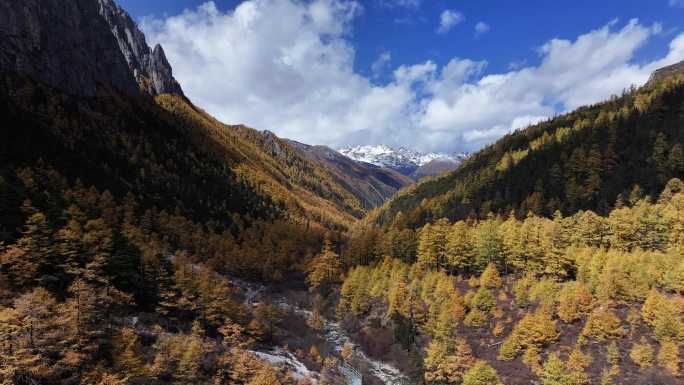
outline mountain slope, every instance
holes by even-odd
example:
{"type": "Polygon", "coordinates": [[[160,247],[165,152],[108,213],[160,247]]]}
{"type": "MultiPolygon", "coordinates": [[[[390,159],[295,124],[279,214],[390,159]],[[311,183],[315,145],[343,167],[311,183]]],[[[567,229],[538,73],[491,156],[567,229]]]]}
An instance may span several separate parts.
{"type": "Polygon", "coordinates": [[[408,177],[391,169],[353,160],[325,146],[312,146],[294,141],[287,141],[290,145],[312,161],[322,166],[335,176],[336,180],[359,199],[363,204],[365,209],[371,209],[380,205],[400,189],[414,182],[408,177]]]}
{"type": "MultiPolygon", "coordinates": [[[[224,125],[193,105],[184,97],[160,46],[151,49],[130,16],[111,0],[79,0],[72,3],[29,1],[23,12],[11,2],[3,1],[1,16],[9,22],[2,31],[3,54],[0,58],[0,69],[7,73],[7,91],[17,87],[34,87],[51,99],[35,109],[46,108],[43,114],[30,117],[31,101],[8,94],[8,111],[31,121],[34,126],[51,127],[51,140],[40,130],[19,133],[16,129],[6,144],[13,164],[24,157],[14,153],[18,143],[39,142],[35,155],[47,160],[61,162],[57,152],[42,154],[41,143],[78,147],[71,155],[86,164],[88,159],[108,158],[108,164],[91,164],[93,179],[81,176],[77,161],[58,168],[68,174],[100,186],[103,178],[109,190],[124,190],[121,186],[140,189],[150,181],[145,176],[152,172],[165,172],[175,181],[154,180],[161,184],[174,184],[180,190],[204,189],[208,193],[204,197],[190,198],[179,192],[161,191],[152,194],[157,198],[169,194],[159,205],[164,207],[171,201],[181,200],[188,210],[196,210],[197,205],[213,206],[211,218],[219,220],[233,217],[232,213],[256,219],[263,215],[250,215],[269,207],[267,218],[287,218],[298,223],[315,222],[327,227],[345,227],[362,215],[368,206],[336,182],[336,177],[289,147],[287,143],[278,139],[287,154],[284,158],[268,149],[268,138],[261,138],[261,133],[246,127],[224,125]],[[55,89],[24,83],[12,74],[20,74],[46,83],[55,89]],[[192,166],[189,160],[205,165],[212,161],[214,169],[223,169],[211,178],[202,167],[192,166]],[[181,186],[180,179],[194,177],[200,182],[189,187],[181,186]],[[162,162],[179,162],[189,171],[176,175],[181,168],[180,163],[168,170],[162,162]],[[70,124],[102,128],[99,132],[73,129],[70,124]],[[174,148],[176,154],[156,153],[161,147],[174,148]],[[244,191],[245,199],[235,199],[230,191],[244,191]],[[65,22],[53,24],[46,14],[54,15],[65,22]],[[164,143],[162,138],[151,140],[156,135],[169,135],[170,143],[164,143]],[[138,165],[148,161],[153,171],[138,165]],[[112,169],[97,173],[96,168],[104,166],[112,169]],[[125,157],[136,161],[121,162],[125,157]],[[146,96],[157,96],[156,102],[146,96]],[[113,100],[106,106],[102,100],[113,100]],[[109,159],[116,153],[117,161],[109,159]],[[65,103],[76,107],[65,108],[65,103]]],[[[16,125],[8,116],[8,127],[16,125]]]]}
{"type": "Polygon", "coordinates": [[[521,218],[529,211],[542,215],[551,215],[556,209],[566,214],[589,209],[605,215],[618,199],[627,200],[631,194],[656,196],[670,178],[684,176],[683,135],[681,129],[683,122],[684,87],[681,72],[659,81],[599,104],[581,108],[575,111],[508,135],[469,158],[454,172],[444,176],[427,180],[403,192],[375,213],[373,218],[380,223],[388,223],[401,211],[411,225],[418,226],[442,217],[460,219],[470,216],[485,216],[489,213],[509,214],[512,210],[521,218]]]}
{"type": "Polygon", "coordinates": [[[440,175],[444,173],[453,171],[457,169],[462,162],[463,161],[451,158],[438,158],[430,161],[421,165],[415,170],[411,173],[411,177],[416,180],[419,180],[425,177],[434,176],[440,175]]]}

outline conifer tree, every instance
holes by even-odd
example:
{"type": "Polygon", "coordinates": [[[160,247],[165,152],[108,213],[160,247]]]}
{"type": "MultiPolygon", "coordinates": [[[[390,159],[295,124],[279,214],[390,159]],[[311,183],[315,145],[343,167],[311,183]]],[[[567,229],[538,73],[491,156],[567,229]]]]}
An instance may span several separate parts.
{"type": "Polygon", "coordinates": [[[463,221],[459,221],[452,226],[446,238],[446,245],[445,256],[447,261],[448,269],[451,273],[471,271],[475,256],[474,248],[471,238],[471,231],[463,221]]]}
{"type": "Polygon", "coordinates": [[[667,370],[671,375],[676,376],[680,375],[680,370],[681,360],[679,352],[679,346],[674,340],[667,340],[661,341],[660,346],[658,353],[657,358],[658,365],[667,370]]]}
{"type": "Polygon", "coordinates": [[[465,340],[459,338],[453,341],[438,339],[433,340],[426,349],[426,355],[424,364],[425,368],[424,379],[431,384],[460,384],[465,373],[475,363],[475,359],[471,349],[465,340]]]}
{"type": "Polygon", "coordinates": [[[321,253],[315,256],[309,265],[308,270],[307,281],[312,291],[321,290],[327,290],[330,284],[337,282],[340,278],[342,265],[339,255],[333,250],[332,242],[328,239],[326,239],[321,253]]]}
{"type": "Polygon", "coordinates": [[[568,282],[563,287],[558,297],[558,315],[560,319],[567,323],[575,321],[581,318],[582,315],[588,312],[591,308],[592,302],[592,298],[591,294],[584,284],[580,282],[568,282]]]}
{"type": "Polygon", "coordinates": [[[488,289],[496,289],[500,288],[503,284],[501,277],[496,267],[493,263],[489,263],[483,272],[480,277],[480,285],[488,289]]]}
{"type": "Polygon", "coordinates": [[[641,341],[632,345],[630,352],[630,357],[634,363],[638,365],[642,370],[649,368],[653,365],[654,351],[651,345],[642,337],[641,341]]]}
{"type": "MultiPolygon", "coordinates": [[[[53,240],[52,230],[45,215],[41,212],[37,212],[29,216],[26,221],[24,230],[21,238],[17,241],[17,245],[26,255],[26,257],[35,267],[30,270],[36,270],[36,274],[31,278],[38,279],[38,275],[47,267],[46,264],[51,261],[54,250],[52,246],[53,240]]],[[[28,278],[30,277],[30,273],[27,271],[19,274],[28,278]]]]}
{"type": "Polygon", "coordinates": [[[123,328],[113,340],[114,348],[114,363],[119,366],[119,368],[125,372],[128,378],[133,379],[138,379],[145,375],[145,363],[141,356],[141,345],[139,339],[134,330],[127,328],[123,328]]]}

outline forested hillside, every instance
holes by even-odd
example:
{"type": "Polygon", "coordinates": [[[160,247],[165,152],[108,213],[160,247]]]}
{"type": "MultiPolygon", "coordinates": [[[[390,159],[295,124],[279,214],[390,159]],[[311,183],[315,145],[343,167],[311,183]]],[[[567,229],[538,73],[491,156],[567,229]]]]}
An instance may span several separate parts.
{"type": "Polygon", "coordinates": [[[305,145],[244,126],[220,123],[185,96],[160,45],[150,48],[132,18],[111,0],[0,0],[0,150],[0,385],[92,384],[97,385],[229,384],[244,385],[444,385],[610,385],[681,385],[684,336],[684,114],[684,77],[675,66],[660,72],[647,86],[508,135],[464,161],[456,171],[409,186],[377,210],[368,212],[410,181],[399,173],[350,160],[326,147],[305,145]]]}
{"type": "MultiPolygon", "coordinates": [[[[1,31],[4,57],[0,61],[0,242],[0,384],[121,384],[180,383],[295,384],[304,379],[272,366],[248,351],[252,348],[270,349],[281,317],[278,307],[243,305],[244,294],[231,277],[278,283],[292,275],[300,277],[311,257],[319,252],[325,238],[335,241],[366,211],[364,205],[326,170],[289,147],[286,142],[245,127],[225,126],[188,101],[174,80],[160,46],[151,51],[126,13],[109,0],[78,0],[68,4],[52,0],[20,5],[2,0],[2,19],[13,21],[1,31]],[[68,29],[46,15],[65,19],[75,27],[68,29]],[[31,54],[30,44],[40,47],[41,56],[31,54]],[[134,34],[115,34],[119,27],[134,34]],[[51,71],[61,64],[65,71],[51,71]]],[[[338,375],[335,360],[325,366],[321,357],[318,371],[338,375]]]]}
{"type": "Polygon", "coordinates": [[[645,197],[624,201],[604,218],[589,210],[565,217],[558,212],[550,219],[530,214],[522,220],[512,216],[453,222],[443,219],[426,225],[416,232],[400,225],[385,233],[380,230],[360,232],[343,254],[349,266],[354,266],[344,278],[337,306],[338,317],[353,330],[367,348],[411,373],[416,383],[439,384],[522,384],[539,383],[546,385],[625,384],[681,384],[681,351],[684,340],[684,262],[681,256],[683,246],[684,184],[673,178],[656,201],[645,197]]]}
{"type": "Polygon", "coordinates": [[[565,214],[589,209],[604,215],[620,201],[626,201],[632,193],[655,196],[670,178],[684,176],[683,134],[681,128],[684,123],[684,79],[681,74],[675,74],[638,89],[632,89],[605,102],[583,108],[516,132],[509,134],[466,160],[458,170],[445,176],[430,179],[408,189],[382,207],[373,217],[376,222],[388,224],[401,212],[411,228],[445,217],[455,220],[471,217],[485,218],[489,213],[500,214],[514,213],[520,218],[530,212],[548,217],[558,210],[565,214]]]}

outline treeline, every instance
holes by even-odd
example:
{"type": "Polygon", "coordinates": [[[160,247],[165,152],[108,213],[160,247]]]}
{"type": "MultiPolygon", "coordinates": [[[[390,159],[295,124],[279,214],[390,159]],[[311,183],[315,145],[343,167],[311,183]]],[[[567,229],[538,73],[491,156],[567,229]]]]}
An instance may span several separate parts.
{"type": "Polygon", "coordinates": [[[506,215],[513,211],[519,219],[531,212],[540,216],[552,216],[555,211],[568,215],[584,210],[591,210],[601,215],[608,215],[617,200],[627,200],[633,186],[639,185],[645,195],[655,196],[663,188],[668,179],[684,177],[684,137],[681,130],[684,119],[681,106],[684,101],[684,75],[679,75],[650,86],[626,91],[623,95],[593,106],[586,107],[507,135],[470,158],[455,172],[419,183],[401,193],[372,216],[375,221],[387,225],[401,212],[412,229],[445,217],[453,221],[471,217],[486,218],[489,214],[506,215]]]}
{"type": "MultiPolygon", "coordinates": [[[[429,384],[465,384],[465,375],[473,367],[495,371],[505,384],[536,380],[545,385],[603,383],[675,383],[681,374],[680,348],[684,342],[684,260],[681,255],[684,244],[684,184],[676,179],[671,180],[656,202],[635,192],[630,200],[619,202],[607,217],[585,210],[564,218],[559,212],[551,220],[530,214],[524,219],[516,219],[515,215],[451,223],[443,218],[416,231],[394,225],[389,231],[364,232],[365,248],[348,248],[343,255],[361,265],[351,269],[345,278],[340,293],[337,315],[349,325],[359,322],[370,326],[379,315],[382,324],[394,332],[395,340],[408,350],[420,352],[421,377],[429,384]]],[[[500,380],[493,379],[483,384],[495,384],[500,380]]]]}

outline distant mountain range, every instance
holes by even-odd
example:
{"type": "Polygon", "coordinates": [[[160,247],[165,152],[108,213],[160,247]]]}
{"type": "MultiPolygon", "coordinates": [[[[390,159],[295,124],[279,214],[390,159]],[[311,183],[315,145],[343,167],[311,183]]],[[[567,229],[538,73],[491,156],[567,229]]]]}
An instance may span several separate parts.
{"type": "Polygon", "coordinates": [[[326,170],[335,177],[336,181],[360,200],[367,210],[382,205],[388,197],[392,196],[398,190],[413,183],[413,179],[390,168],[354,160],[326,146],[319,145],[315,146],[305,144],[290,140],[286,140],[290,146],[298,151],[308,159],[326,170]]]}
{"type": "Polygon", "coordinates": [[[415,179],[419,179],[425,176],[437,175],[449,171],[456,169],[464,160],[468,158],[469,154],[465,153],[445,154],[447,153],[423,153],[403,147],[396,148],[386,145],[367,145],[363,146],[346,147],[339,149],[338,152],[354,160],[392,169],[415,179]]]}

